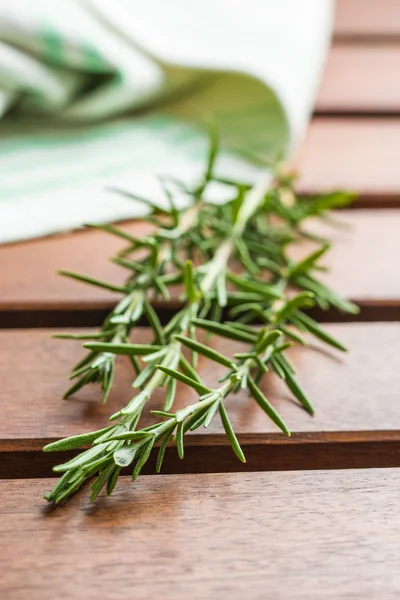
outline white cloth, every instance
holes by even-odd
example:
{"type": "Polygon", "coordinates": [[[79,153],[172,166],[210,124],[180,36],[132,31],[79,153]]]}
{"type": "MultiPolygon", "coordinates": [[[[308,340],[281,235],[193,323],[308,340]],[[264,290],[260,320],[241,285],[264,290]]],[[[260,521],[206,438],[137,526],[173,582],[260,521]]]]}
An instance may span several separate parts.
{"type": "MultiPolygon", "coordinates": [[[[206,150],[203,122],[205,116],[212,114],[221,133],[223,151],[218,164],[218,173],[253,178],[256,168],[240,159],[237,149],[250,150],[262,156],[274,156],[281,151],[288,153],[301,138],[309,118],[329,42],[333,8],[331,0],[121,0],[1,0],[0,7],[0,242],[7,242],[75,228],[86,222],[98,223],[142,215],[143,206],[110,193],[105,188],[115,186],[163,200],[156,176],[170,174],[188,180],[197,177],[203,167],[206,150]]],[[[227,191],[215,188],[215,198],[227,191]]]]}

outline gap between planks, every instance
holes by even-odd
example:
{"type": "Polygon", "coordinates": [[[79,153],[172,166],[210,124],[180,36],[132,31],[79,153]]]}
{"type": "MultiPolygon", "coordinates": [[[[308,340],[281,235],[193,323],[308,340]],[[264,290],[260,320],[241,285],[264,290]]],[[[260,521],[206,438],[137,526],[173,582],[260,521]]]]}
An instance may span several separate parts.
{"type": "MultiPolygon", "coordinates": [[[[80,272],[121,285],[127,272],[112,263],[107,258],[122,247],[121,240],[99,231],[81,231],[69,234],[0,247],[0,261],[2,265],[2,277],[0,283],[0,326],[4,328],[13,327],[43,327],[90,326],[98,325],[119,297],[118,295],[55,275],[55,269],[61,268],[80,272]]],[[[400,209],[364,209],[356,211],[348,210],[335,213],[341,226],[329,227],[321,223],[310,223],[309,227],[313,232],[331,239],[332,247],[322,262],[328,269],[328,273],[321,273],[320,277],[338,293],[359,303],[361,310],[358,320],[400,320],[400,270],[393,270],[393,259],[398,253],[398,233],[400,229],[400,209]]],[[[123,229],[136,235],[144,235],[149,229],[142,221],[122,224],[123,229]]],[[[292,248],[292,258],[299,260],[314,249],[314,245],[306,243],[292,248]]],[[[331,321],[336,320],[347,321],[353,318],[333,311],[316,315],[319,320],[331,321]]],[[[176,295],[174,304],[157,306],[160,314],[166,320],[170,315],[169,309],[177,310],[176,295]]]]}
{"type": "MultiPolygon", "coordinates": [[[[292,399],[284,384],[271,373],[262,384],[263,391],[285,420],[294,435],[290,440],[285,438],[244,391],[228,399],[227,408],[234,428],[243,444],[248,461],[243,467],[231,450],[218,418],[205,433],[188,434],[185,460],[180,461],[173,446],[167,451],[165,472],[203,472],[252,470],[280,470],[400,466],[400,414],[398,410],[398,392],[400,385],[400,373],[397,367],[397,357],[400,352],[400,324],[328,324],[327,329],[350,348],[348,354],[324,350],[321,344],[316,344],[309,348],[294,348],[289,351],[301,384],[315,407],[317,413],[312,418],[292,399]]],[[[128,362],[121,359],[117,364],[116,383],[107,405],[101,405],[99,388],[89,387],[65,403],[61,400],[71,366],[83,355],[79,342],[49,339],[48,332],[39,330],[25,331],[0,331],[0,357],[6,377],[0,389],[3,419],[0,423],[0,477],[51,476],[51,466],[67,459],[70,455],[62,453],[41,453],[42,445],[63,437],[91,431],[105,426],[109,415],[124,406],[132,396],[132,372],[128,362]]],[[[225,371],[223,366],[217,366],[210,371],[208,360],[201,358],[197,369],[207,384],[214,386],[225,371]]],[[[179,385],[176,403],[176,409],[195,401],[197,395],[179,385]]],[[[228,356],[239,350],[239,346],[218,338],[212,338],[214,347],[228,356]]],[[[133,339],[138,343],[148,343],[150,332],[143,329],[135,331],[133,339]]],[[[160,408],[163,402],[162,393],[155,393],[148,409],[160,408]]],[[[155,472],[153,456],[145,472],[155,472]]],[[[150,424],[148,411],[142,425],[150,424]]]]}

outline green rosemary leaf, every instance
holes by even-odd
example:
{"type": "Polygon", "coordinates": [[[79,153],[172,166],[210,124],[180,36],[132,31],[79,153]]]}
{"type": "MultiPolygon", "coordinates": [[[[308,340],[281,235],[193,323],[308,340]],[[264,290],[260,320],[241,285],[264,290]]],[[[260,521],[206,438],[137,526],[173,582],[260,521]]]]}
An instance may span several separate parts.
{"type": "Polygon", "coordinates": [[[158,277],[154,277],[154,283],[157,289],[161,294],[161,295],[167,303],[170,299],[170,295],[168,289],[165,284],[162,278],[158,277]]]}
{"type": "Polygon", "coordinates": [[[256,401],[262,409],[269,417],[287,436],[291,435],[289,430],[283,420],[261,391],[252,378],[253,377],[248,377],[248,384],[249,390],[252,396],[256,401]]]}
{"type": "Polygon", "coordinates": [[[167,432],[165,435],[163,440],[160,446],[157,458],[156,465],[156,473],[160,473],[166,449],[174,430],[175,426],[174,424],[167,432]]]}
{"type": "Polygon", "coordinates": [[[275,357],[285,375],[284,379],[289,389],[300,402],[308,412],[312,415],[314,414],[314,410],[311,404],[308,399],[290,370],[279,360],[279,357],[275,357]]]}
{"type": "Polygon", "coordinates": [[[184,433],[188,430],[193,431],[197,429],[203,425],[207,417],[208,413],[208,408],[207,406],[204,410],[194,414],[190,418],[185,421],[184,428],[184,433]]]}
{"type": "Polygon", "coordinates": [[[119,476],[120,471],[119,467],[115,466],[113,472],[108,481],[107,486],[107,496],[110,496],[114,490],[119,476]]]}
{"type": "Polygon", "coordinates": [[[101,435],[111,430],[115,426],[111,425],[103,429],[92,432],[69,437],[48,444],[43,448],[43,452],[64,451],[69,450],[81,447],[90,443],[101,435]]]}
{"type": "Polygon", "coordinates": [[[231,424],[223,402],[219,402],[219,411],[221,418],[222,423],[229,441],[234,452],[241,462],[245,463],[246,459],[238,441],[231,424]]]}
{"type": "Polygon", "coordinates": [[[124,432],[113,435],[110,439],[115,440],[125,440],[136,441],[141,440],[147,437],[151,436],[151,432],[140,430],[142,431],[132,431],[124,432]]]}
{"type": "Polygon", "coordinates": [[[291,317],[295,319],[294,324],[298,321],[311,333],[316,337],[328,344],[342,351],[347,351],[347,348],[340,342],[320,327],[318,323],[310,317],[299,311],[295,311],[297,312],[291,317]]]}
{"type": "Polygon", "coordinates": [[[65,399],[67,399],[77,391],[83,387],[83,386],[92,381],[96,376],[96,371],[92,371],[87,373],[69,388],[68,388],[63,397],[65,399]]]}
{"type": "Polygon", "coordinates": [[[195,369],[190,364],[182,354],[180,357],[179,364],[184,374],[186,375],[190,378],[201,383],[201,381],[195,369]]]}
{"type": "Polygon", "coordinates": [[[240,289],[242,290],[259,294],[262,297],[268,299],[280,299],[282,296],[281,292],[274,287],[268,284],[259,281],[249,280],[245,278],[235,274],[229,272],[227,275],[228,280],[240,289]]]}
{"type": "Polygon", "coordinates": [[[78,455],[78,456],[67,462],[53,467],[53,471],[58,472],[62,472],[79,467],[88,461],[93,459],[103,453],[107,444],[100,444],[93,447],[78,455]]]}
{"type": "Polygon", "coordinates": [[[161,365],[157,365],[158,369],[167,375],[193,388],[200,394],[208,394],[211,390],[200,383],[196,380],[192,379],[176,370],[165,367],[161,365]]]}
{"type": "Polygon", "coordinates": [[[340,298],[320,282],[309,275],[302,275],[295,278],[294,282],[301,287],[308,289],[315,294],[316,299],[321,299],[326,301],[333,306],[346,313],[355,314],[359,312],[358,306],[353,303],[340,298]]]}
{"type": "Polygon", "coordinates": [[[299,308],[311,307],[315,305],[314,294],[310,292],[301,292],[294,297],[286,301],[281,309],[277,311],[275,319],[278,324],[282,321],[286,321],[291,314],[299,308]]]}
{"type": "MultiPolygon", "coordinates": [[[[168,418],[174,417],[174,414],[170,412],[168,412],[164,410],[152,410],[150,411],[152,415],[168,418]]],[[[171,379],[171,382],[175,382],[176,384],[176,380],[171,379]]]]}
{"type": "Polygon", "coordinates": [[[104,486],[108,481],[115,468],[115,464],[111,464],[103,470],[95,481],[91,487],[92,492],[90,496],[90,502],[94,502],[98,496],[104,486]]]}
{"type": "Polygon", "coordinates": [[[172,377],[167,386],[167,392],[165,401],[164,408],[165,411],[169,411],[173,405],[176,393],[177,381],[177,380],[173,378],[172,377]]]}
{"type": "Polygon", "coordinates": [[[226,338],[235,340],[243,342],[256,342],[256,336],[239,329],[234,328],[233,326],[211,322],[207,320],[201,319],[193,319],[193,324],[209,332],[226,338]]]}
{"type": "Polygon", "coordinates": [[[219,307],[225,307],[227,304],[227,298],[226,281],[225,276],[221,275],[217,280],[216,285],[217,296],[218,302],[219,307]]]}
{"type": "Polygon", "coordinates": [[[207,429],[210,424],[215,415],[215,414],[219,407],[219,402],[215,401],[208,410],[204,422],[204,427],[207,429]]]}
{"type": "Polygon", "coordinates": [[[161,345],[165,345],[165,338],[160,321],[156,313],[150,303],[145,299],[144,306],[144,311],[146,315],[150,325],[153,330],[155,336],[155,340],[156,344],[161,345]]]}
{"type": "Polygon", "coordinates": [[[129,466],[133,461],[136,455],[137,451],[137,445],[131,445],[129,446],[124,446],[115,451],[113,456],[115,464],[121,468],[129,466]]]}
{"type": "Polygon", "coordinates": [[[356,194],[348,192],[337,191],[335,192],[331,192],[313,199],[307,203],[305,209],[308,216],[316,215],[335,208],[342,208],[347,206],[355,200],[356,194]]]}
{"type": "Polygon", "coordinates": [[[132,481],[135,481],[142,469],[144,465],[147,461],[151,453],[151,451],[154,445],[155,439],[153,435],[151,440],[144,446],[135,466],[132,475],[132,481]]]}
{"type": "Polygon", "coordinates": [[[147,382],[154,373],[154,367],[153,363],[148,363],[145,368],[141,371],[132,384],[133,389],[137,389],[141,387],[147,382]]]}
{"type": "Polygon", "coordinates": [[[282,368],[280,364],[274,356],[271,356],[269,360],[274,370],[281,379],[286,380],[286,374],[284,370],[282,368]]]}
{"type": "Polygon", "coordinates": [[[144,356],[163,349],[162,346],[138,344],[122,343],[89,342],[83,345],[84,347],[97,352],[108,352],[113,354],[126,355],[133,355],[144,356]]]}
{"type": "Polygon", "coordinates": [[[217,351],[195,340],[183,336],[178,335],[174,338],[193,351],[198,353],[206,357],[215,362],[217,362],[225,366],[230,368],[234,367],[234,363],[228,358],[223,355],[217,351]]]}
{"type": "Polygon", "coordinates": [[[325,254],[330,247],[330,243],[326,243],[321,248],[314,252],[298,263],[294,267],[290,268],[290,276],[296,275],[307,272],[311,268],[315,268],[315,264],[319,259],[321,257],[325,254]]]}
{"type": "Polygon", "coordinates": [[[180,422],[178,425],[176,435],[176,442],[178,455],[180,459],[183,459],[184,455],[184,445],[183,440],[184,426],[184,422],[180,422]]]}
{"type": "Polygon", "coordinates": [[[124,294],[128,292],[129,290],[126,286],[119,286],[102,281],[88,276],[64,270],[60,270],[57,274],[64,276],[86,283],[112,291],[124,294]]]}
{"type": "Polygon", "coordinates": [[[184,280],[184,284],[186,297],[190,303],[196,303],[198,295],[194,279],[193,264],[191,260],[187,260],[184,265],[184,275],[183,273],[184,280]]]}
{"type": "Polygon", "coordinates": [[[132,243],[136,242],[136,238],[132,236],[126,232],[121,229],[109,224],[85,224],[85,227],[89,228],[94,229],[100,230],[110,234],[114,235],[132,243]]]}
{"type": "Polygon", "coordinates": [[[70,480],[73,475],[73,472],[68,471],[62,475],[62,476],[50,492],[48,492],[44,495],[44,499],[50,502],[54,501],[58,496],[61,493],[67,488],[70,480]]]}
{"type": "Polygon", "coordinates": [[[97,332],[99,333],[76,334],[69,333],[63,334],[62,333],[54,334],[51,337],[54,339],[63,339],[82,340],[86,340],[101,339],[108,336],[110,334],[106,332],[97,332]]]}
{"type": "Polygon", "coordinates": [[[282,331],[278,330],[274,330],[270,331],[266,330],[263,333],[262,331],[256,344],[255,350],[257,354],[263,354],[269,346],[275,343],[277,339],[282,336],[282,331]]]}
{"type": "Polygon", "coordinates": [[[128,269],[133,271],[135,273],[144,273],[146,270],[146,266],[119,256],[116,256],[111,258],[111,262],[112,262],[117,265],[128,269]]]}
{"type": "MultiPolygon", "coordinates": [[[[280,328],[284,334],[295,342],[296,342],[302,345],[302,346],[306,346],[307,344],[303,337],[302,337],[292,329],[291,328],[280,325],[280,328]]],[[[296,325],[295,322],[294,325],[296,325]]]]}

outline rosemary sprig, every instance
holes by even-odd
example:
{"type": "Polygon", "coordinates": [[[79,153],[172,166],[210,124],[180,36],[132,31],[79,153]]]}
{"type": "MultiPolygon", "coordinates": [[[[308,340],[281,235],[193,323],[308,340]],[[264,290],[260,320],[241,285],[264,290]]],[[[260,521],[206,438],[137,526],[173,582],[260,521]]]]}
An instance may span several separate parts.
{"type": "Polygon", "coordinates": [[[113,384],[115,357],[122,354],[130,358],[135,373],[132,386],[137,392],[126,406],[110,417],[112,423],[104,429],[54,442],[45,447],[45,451],[67,450],[92,444],[72,460],[53,468],[64,475],[45,498],[57,504],[63,502],[88,479],[97,476],[92,485],[91,501],[106,487],[108,495],[113,491],[121,469],[133,465],[132,478],[136,479],[155,445],[159,444],[157,473],[161,468],[166,447],[173,438],[180,458],[184,456],[184,434],[202,426],[208,427],[218,412],[233,450],[240,460],[246,461],[225,409],[230,395],[243,388],[286,435],[290,435],[289,429],[259,387],[260,380],[270,371],[274,371],[308,412],[313,413],[312,405],[296,379],[294,369],[286,355],[286,350],[294,343],[305,344],[302,334],[307,332],[338,349],[345,350],[342,344],[327,333],[304,311],[317,303],[323,310],[332,306],[347,312],[356,312],[357,306],[343,300],[318,280],[319,260],[330,246],[323,240],[312,254],[296,264],[288,256],[289,245],[308,235],[302,226],[309,217],[325,215],[328,208],[346,205],[351,199],[349,195],[336,193],[309,200],[298,200],[293,190],[293,179],[277,172],[272,182],[270,175],[251,188],[242,182],[224,181],[232,188],[233,200],[221,205],[208,204],[202,199],[208,184],[214,180],[214,165],[217,149],[213,142],[202,183],[191,191],[178,182],[163,182],[169,205],[169,210],[161,209],[148,199],[141,199],[151,210],[148,220],[155,226],[153,234],[138,239],[111,225],[99,226],[102,230],[126,240],[128,246],[112,260],[130,273],[123,286],[116,286],[81,275],[63,271],[63,275],[115,291],[123,296],[97,333],[89,336],[65,335],[57,336],[91,340],[83,343],[89,354],[75,367],[71,376],[76,381],[67,392],[67,397],[88,383],[100,382],[105,402],[113,384]],[[199,330],[246,344],[247,351],[227,357],[197,339],[199,330]],[[177,286],[181,286],[181,308],[166,325],[162,326],[151,303],[160,296],[167,302],[177,286]],[[226,371],[218,386],[210,388],[196,373],[197,355],[224,366],[226,371]],[[152,413],[161,419],[149,427],[138,428],[143,409],[157,388],[166,389],[164,409],[152,413]],[[177,382],[194,389],[198,395],[198,401],[173,413],[177,382]],[[141,318],[146,318],[154,337],[148,345],[130,343],[129,335],[141,318]],[[175,189],[184,190],[193,201],[186,211],[177,210],[174,201],[175,189]]]}

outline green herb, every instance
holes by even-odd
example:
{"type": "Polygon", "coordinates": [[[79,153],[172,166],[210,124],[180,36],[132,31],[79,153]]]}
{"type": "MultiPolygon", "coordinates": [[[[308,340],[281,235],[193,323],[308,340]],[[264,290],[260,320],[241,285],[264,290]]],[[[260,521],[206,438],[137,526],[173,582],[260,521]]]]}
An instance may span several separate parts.
{"type": "Polygon", "coordinates": [[[133,388],[138,390],[126,407],[110,417],[112,424],[101,430],[58,441],[46,446],[45,451],[67,450],[91,444],[74,459],[53,468],[64,475],[45,499],[58,504],[63,502],[87,480],[95,476],[90,499],[94,500],[104,487],[109,495],[115,487],[121,469],[130,466],[133,480],[138,476],[155,445],[159,446],[156,470],[161,470],[167,444],[174,439],[179,457],[184,458],[185,432],[209,426],[218,413],[229,441],[237,457],[244,462],[245,458],[228,416],[229,397],[240,389],[245,389],[266,414],[287,436],[290,429],[260,389],[260,380],[274,370],[304,408],[313,414],[313,407],[298,382],[285,352],[293,343],[306,344],[302,334],[307,332],[338,349],[346,349],[303,311],[316,304],[324,309],[335,307],[342,311],[357,312],[357,306],[340,298],[317,279],[319,260],[329,248],[326,240],[322,240],[314,252],[296,264],[289,257],[288,246],[308,235],[302,227],[308,218],[326,214],[328,209],[347,204],[352,199],[344,193],[332,194],[309,200],[298,199],[293,190],[293,178],[276,171],[274,179],[269,175],[252,187],[241,181],[224,181],[232,190],[233,200],[221,205],[206,203],[203,198],[207,186],[214,180],[214,163],[217,153],[217,142],[214,134],[205,173],[200,184],[191,190],[177,180],[162,180],[169,208],[160,210],[150,199],[139,198],[151,211],[148,219],[155,227],[150,236],[136,238],[111,225],[97,227],[126,241],[127,246],[112,260],[128,271],[124,286],[116,286],[81,275],[63,271],[63,275],[119,293],[121,298],[104,322],[100,331],[92,335],[63,335],[58,337],[88,340],[83,344],[89,353],[75,367],[70,378],[76,380],[67,392],[66,397],[90,383],[100,383],[105,402],[113,385],[116,355],[127,355],[133,366],[133,388]],[[152,305],[157,298],[170,299],[177,285],[182,286],[182,306],[166,325],[162,326],[152,305]],[[227,357],[196,338],[201,331],[246,344],[247,350],[227,357]],[[211,387],[199,377],[196,367],[198,355],[225,368],[225,373],[218,386],[211,387]],[[147,403],[158,388],[166,388],[164,409],[152,412],[159,420],[151,426],[140,428],[139,423],[147,403]],[[188,406],[172,411],[178,383],[196,390],[199,400],[188,406]],[[139,321],[147,321],[154,338],[147,344],[130,343],[130,334],[139,321]],[[175,192],[185,192],[192,204],[185,210],[178,210],[174,202],[175,192]]]}

